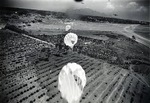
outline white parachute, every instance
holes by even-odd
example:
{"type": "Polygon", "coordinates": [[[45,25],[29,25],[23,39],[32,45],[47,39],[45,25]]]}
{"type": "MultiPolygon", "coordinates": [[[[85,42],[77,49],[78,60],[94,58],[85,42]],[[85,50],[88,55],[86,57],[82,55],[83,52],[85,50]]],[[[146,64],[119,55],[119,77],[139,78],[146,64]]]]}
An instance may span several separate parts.
{"type": "Polygon", "coordinates": [[[70,33],[66,34],[66,35],[64,39],[64,43],[68,46],[73,49],[73,46],[77,43],[78,37],[75,33],[70,33]]]}
{"type": "Polygon", "coordinates": [[[59,74],[58,79],[58,88],[61,93],[61,96],[69,103],[79,103],[81,96],[83,92],[83,88],[85,87],[86,83],[86,79],[85,72],[79,64],[75,63],[69,63],[63,67],[59,74]]]}
{"type": "Polygon", "coordinates": [[[73,25],[75,23],[71,22],[67,22],[63,24],[67,24],[66,25],[65,31],[69,31],[73,25]]]}
{"type": "Polygon", "coordinates": [[[66,25],[65,31],[69,31],[71,29],[71,25],[66,25]]]}

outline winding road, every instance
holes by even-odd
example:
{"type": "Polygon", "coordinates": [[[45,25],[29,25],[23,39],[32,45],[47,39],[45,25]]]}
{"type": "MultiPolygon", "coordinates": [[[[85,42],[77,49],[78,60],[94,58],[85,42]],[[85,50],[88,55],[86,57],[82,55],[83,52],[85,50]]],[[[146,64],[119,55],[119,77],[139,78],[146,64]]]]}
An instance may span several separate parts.
{"type": "Polygon", "coordinates": [[[129,25],[125,27],[124,26],[124,31],[126,32],[122,33],[126,35],[124,36],[128,36],[130,38],[134,35],[136,39],[136,41],[145,45],[146,46],[150,47],[150,40],[148,40],[148,39],[141,36],[133,32],[135,31],[133,31],[136,27],[137,26],[139,25],[129,25]]]}

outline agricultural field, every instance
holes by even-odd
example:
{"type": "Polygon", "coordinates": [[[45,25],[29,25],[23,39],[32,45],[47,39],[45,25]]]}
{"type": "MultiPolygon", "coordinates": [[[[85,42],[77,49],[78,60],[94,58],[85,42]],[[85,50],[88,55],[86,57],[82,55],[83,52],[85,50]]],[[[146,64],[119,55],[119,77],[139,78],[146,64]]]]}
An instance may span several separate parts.
{"type": "Polygon", "coordinates": [[[81,98],[80,103],[148,103],[150,100],[149,98],[150,94],[150,89],[143,78],[143,76],[135,72],[131,72],[130,70],[124,69],[118,66],[107,63],[76,52],[66,52],[68,53],[58,55],[57,53],[53,52],[56,48],[51,45],[35,39],[32,39],[26,36],[18,34],[8,30],[1,30],[2,35],[4,32],[3,38],[4,36],[9,37],[6,41],[1,42],[1,73],[0,82],[1,80],[0,89],[1,96],[0,98],[0,102],[7,103],[59,103],[63,102],[63,100],[57,86],[58,84],[58,75],[62,67],[69,62],[74,62],[78,63],[82,66],[86,73],[87,81],[83,94],[81,98]],[[41,49],[46,47],[50,49],[49,53],[52,54],[48,56],[48,60],[39,60],[38,53],[41,49]]]}
{"type": "Polygon", "coordinates": [[[58,75],[61,70],[63,66],[70,62],[74,62],[80,64],[84,69],[86,74],[87,82],[80,100],[80,103],[150,103],[150,55],[149,40],[142,38],[132,33],[128,31],[136,25],[130,24],[123,24],[103,22],[102,23],[85,21],[70,19],[63,17],[61,13],[57,13],[47,12],[48,14],[44,13],[46,12],[38,11],[22,10],[17,12],[15,11],[0,11],[4,15],[0,15],[0,103],[67,103],[61,96],[61,94],[58,89],[58,75]],[[65,31],[65,27],[68,22],[74,23],[70,31],[78,35],[78,41],[74,48],[72,52],[64,43],[64,37],[68,32],[65,31]],[[135,40],[131,37],[135,35],[135,40]]]}

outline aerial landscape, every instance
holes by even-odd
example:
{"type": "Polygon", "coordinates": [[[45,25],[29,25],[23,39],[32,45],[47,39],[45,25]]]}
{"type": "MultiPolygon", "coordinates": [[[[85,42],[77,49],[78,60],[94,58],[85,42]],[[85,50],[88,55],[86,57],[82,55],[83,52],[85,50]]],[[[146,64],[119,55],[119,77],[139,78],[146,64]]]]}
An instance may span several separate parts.
{"type": "MultiPolygon", "coordinates": [[[[111,16],[99,14],[95,11],[89,8],[75,9],[68,10],[64,12],[49,10],[40,10],[28,8],[10,7],[0,7],[0,79],[0,103],[67,103],[62,96],[58,88],[58,76],[63,66],[69,63],[76,63],[80,64],[85,72],[86,78],[86,83],[81,97],[79,103],[150,103],[150,27],[150,22],[146,20],[135,20],[127,18],[123,18],[116,16],[119,14],[114,14],[111,16]],[[64,42],[65,35],[71,32],[74,33],[78,36],[78,41],[71,50],[64,42]],[[71,29],[67,31],[65,30],[67,25],[71,25],[71,29]]],[[[84,5],[85,1],[81,3],[84,5]]]]}

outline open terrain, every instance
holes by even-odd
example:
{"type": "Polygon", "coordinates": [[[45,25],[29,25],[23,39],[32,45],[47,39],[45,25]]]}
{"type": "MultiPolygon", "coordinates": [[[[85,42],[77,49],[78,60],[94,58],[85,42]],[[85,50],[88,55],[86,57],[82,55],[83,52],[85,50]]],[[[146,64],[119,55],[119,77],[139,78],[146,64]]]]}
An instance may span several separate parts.
{"type": "Polygon", "coordinates": [[[149,54],[150,49],[148,45],[149,41],[143,42],[143,40],[140,42],[137,38],[136,40],[132,38],[132,34],[123,28],[133,25],[134,24],[124,24],[102,23],[96,23],[84,21],[70,19],[58,18],[48,15],[44,16],[40,14],[36,13],[29,13],[20,15],[14,12],[11,15],[5,14],[5,18],[3,16],[0,18],[6,22],[0,23],[2,24],[0,32],[0,102],[5,103],[62,103],[63,101],[57,87],[58,74],[63,66],[69,62],[75,62],[81,65],[86,73],[87,81],[80,103],[150,103],[150,58],[149,54]],[[65,32],[65,27],[67,22],[73,22],[73,25],[71,31],[77,34],[79,38],[78,43],[74,46],[74,51],[69,51],[63,42],[63,38],[67,32],[65,32]],[[9,19],[5,21],[4,19],[9,19]]]}

